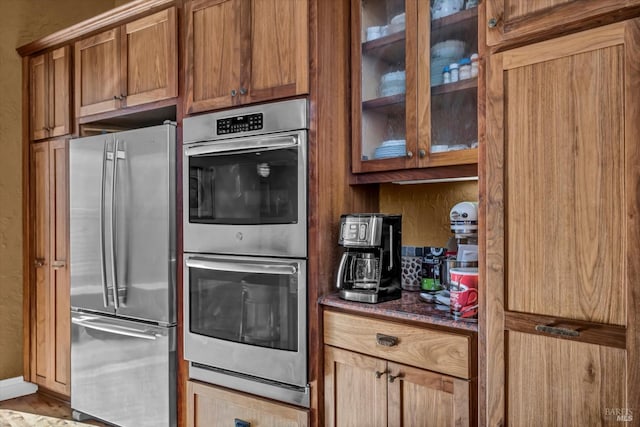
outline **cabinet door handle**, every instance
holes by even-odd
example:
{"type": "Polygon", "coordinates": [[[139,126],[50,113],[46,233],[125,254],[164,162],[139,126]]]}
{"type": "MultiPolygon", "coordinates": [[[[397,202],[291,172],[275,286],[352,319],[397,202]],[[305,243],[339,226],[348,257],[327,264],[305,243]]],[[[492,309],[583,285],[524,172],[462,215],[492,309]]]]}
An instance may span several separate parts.
{"type": "Polygon", "coordinates": [[[404,373],[403,375],[400,371],[397,375],[389,375],[389,382],[392,383],[396,380],[394,379],[400,378],[400,379],[404,377],[404,373]]]}
{"type": "Polygon", "coordinates": [[[420,158],[424,158],[426,155],[426,150],[422,149],[420,149],[419,152],[419,156],[420,158]]]}
{"type": "Polygon", "coordinates": [[[36,258],[34,261],[34,266],[37,267],[43,267],[45,264],[45,260],[42,258],[36,258]]]}
{"type": "Polygon", "coordinates": [[[568,328],[557,327],[546,325],[539,324],[535,326],[535,331],[542,332],[555,335],[572,337],[576,337],[580,336],[580,332],[576,330],[568,328]]]}
{"type": "Polygon", "coordinates": [[[406,155],[409,159],[413,158],[413,154],[414,155],[412,151],[408,151],[406,155]]]}
{"type": "Polygon", "coordinates": [[[66,266],[66,262],[64,261],[53,261],[51,264],[51,265],[54,269],[58,269],[63,268],[66,266]]]}
{"type": "Polygon", "coordinates": [[[234,427],[250,427],[251,425],[251,423],[250,422],[239,419],[235,418],[237,419],[234,419],[234,427]]]}
{"type": "Polygon", "coordinates": [[[378,333],[377,332],[376,337],[377,344],[388,347],[390,347],[394,346],[398,344],[399,340],[398,338],[393,336],[378,333]]]}
{"type": "Polygon", "coordinates": [[[234,97],[238,94],[237,93],[236,89],[232,89],[230,93],[232,97],[234,97]]]}
{"type": "Polygon", "coordinates": [[[495,28],[497,26],[497,22],[498,22],[496,18],[493,17],[488,20],[488,24],[487,22],[489,28],[495,28]]]}
{"type": "Polygon", "coordinates": [[[239,91],[240,95],[244,95],[249,91],[246,88],[242,87],[241,87],[239,91]]]}
{"type": "Polygon", "coordinates": [[[380,378],[385,374],[389,372],[386,370],[382,371],[375,371],[375,374],[376,378],[380,378]]]}

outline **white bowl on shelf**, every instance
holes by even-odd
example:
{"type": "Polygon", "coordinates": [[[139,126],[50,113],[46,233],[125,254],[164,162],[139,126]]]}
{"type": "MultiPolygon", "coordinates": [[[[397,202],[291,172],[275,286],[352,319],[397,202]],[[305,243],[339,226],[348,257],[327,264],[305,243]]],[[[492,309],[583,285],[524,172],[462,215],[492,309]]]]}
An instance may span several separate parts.
{"type": "Polygon", "coordinates": [[[450,39],[452,40],[448,40],[434,44],[431,48],[431,52],[430,54],[432,62],[441,59],[461,59],[465,51],[466,45],[465,41],[450,39]]]}
{"type": "Polygon", "coordinates": [[[432,19],[438,19],[458,12],[462,10],[464,4],[464,0],[434,0],[433,5],[431,9],[432,19]]]}

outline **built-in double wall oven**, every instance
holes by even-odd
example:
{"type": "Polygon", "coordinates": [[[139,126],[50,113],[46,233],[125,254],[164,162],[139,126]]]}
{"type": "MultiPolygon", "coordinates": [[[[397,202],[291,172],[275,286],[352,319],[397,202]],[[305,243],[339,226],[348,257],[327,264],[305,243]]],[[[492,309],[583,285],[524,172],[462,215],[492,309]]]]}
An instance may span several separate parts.
{"type": "Polygon", "coordinates": [[[308,109],[306,99],[297,99],[190,117],[183,121],[184,311],[184,348],[191,378],[307,407],[309,403],[307,360],[307,155],[308,109]]]}

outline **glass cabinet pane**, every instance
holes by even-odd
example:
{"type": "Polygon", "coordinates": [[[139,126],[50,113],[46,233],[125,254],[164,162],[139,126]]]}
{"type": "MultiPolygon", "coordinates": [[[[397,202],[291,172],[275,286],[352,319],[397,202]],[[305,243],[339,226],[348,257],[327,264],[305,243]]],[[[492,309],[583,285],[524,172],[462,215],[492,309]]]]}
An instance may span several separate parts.
{"type": "Polygon", "coordinates": [[[405,101],[406,83],[406,66],[405,5],[404,0],[361,0],[361,46],[362,50],[361,75],[362,160],[380,159],[405,156],[406,152],[406,105],[405,101]]]}
{"type": "Polygon", "coordinates": [[[478,67],[477,0],[431,0],[430,69],[431,99],[431,128],[430,149],[431,153],[448,152],[476,148],[478,144],[477,107],[478,67]]]}

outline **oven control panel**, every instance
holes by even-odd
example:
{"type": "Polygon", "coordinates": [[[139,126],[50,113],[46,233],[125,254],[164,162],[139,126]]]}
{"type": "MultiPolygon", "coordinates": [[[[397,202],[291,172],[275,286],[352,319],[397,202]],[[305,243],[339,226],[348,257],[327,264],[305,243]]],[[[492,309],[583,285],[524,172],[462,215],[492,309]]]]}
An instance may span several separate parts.
{"type": "Polygon", "coordinates": [[[254,114],[223,118],[216,121],[217,129],[217,135],[229,134],[250,131],[261,130],[263,127],[263,113],[256,113],[254,114]]]}

